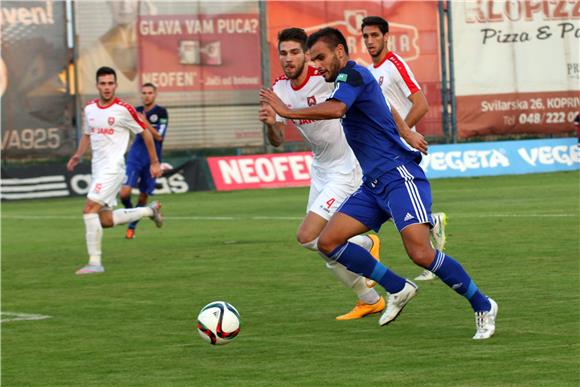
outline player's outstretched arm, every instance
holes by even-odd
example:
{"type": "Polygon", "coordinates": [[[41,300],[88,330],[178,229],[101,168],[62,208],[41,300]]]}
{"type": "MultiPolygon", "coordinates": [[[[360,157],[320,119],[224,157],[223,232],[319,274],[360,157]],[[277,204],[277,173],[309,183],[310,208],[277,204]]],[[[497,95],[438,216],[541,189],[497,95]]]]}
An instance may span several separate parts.
{"type": "Polygon", "coordinates": [[[87,150],[90,143],[90,135],[84,133],[79,143],[77,151],[70,158],[67,163],[67,171],[73,171],[76,166],[80,163],[81,158],[87,150]]]}
{"type": "Polygon", "coordinates": [[[405,118],[405,122],[410,128],[415,126],[427,113],[429,109],[428,103],[424,94],[421,90],[419,90],[412,94],[407,98],[412,102],[412,106],[409,112],[405,118]]]}
{"type": "Polygon", "coordinates": [[[150,172],[152,177],[156,178],[161,176],[161,169],[158,157],[156,151],[152,134],[147,130],[143,130],[142,135],[145,144],[150,158],[150,172]]]}
{"type": "Polygon", "coordinates": [[[427,154],[428,148],[428,144],[423,135],[417,132],[410,130],[409,126],[405,122],[398,113],[395,108],[391,106],[391,112],[396,125],[398,129],[400,135],[409,145],[418,150],[423,154],[427,154]]]}
{"type": "Polygon", "coordinates": [[[259,120],[264,123],[267,127],[267,133],[270,144],[276,147],[281,146],[284,142],[284,130],[285,124],[281,122],[276,122],[276,113],[270,105],[265,103],[261,103],[259,111],[259,120]]]}
{"type": "Polygon", "coordinates": [[[316,120],[335,119],[344,116],[347,110],[347,106],[343,102],[336,100],[329,100],[319,104],[307,108],[297,109],[289,109],[284,103],[273,91],[265,89],[260,90],[260,102],[266,102],[273,108],[276,113],[282,117],[292,119],[305,119],[316,120]]]}

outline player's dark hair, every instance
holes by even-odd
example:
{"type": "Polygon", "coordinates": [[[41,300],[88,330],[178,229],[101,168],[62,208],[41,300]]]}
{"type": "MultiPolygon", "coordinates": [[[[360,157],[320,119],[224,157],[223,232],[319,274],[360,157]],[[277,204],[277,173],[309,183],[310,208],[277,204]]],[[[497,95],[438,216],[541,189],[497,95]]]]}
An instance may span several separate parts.
{"type": "Polygon", "coordinates": [[[100,76],[109,75],[113,75],[116,83],[117,79],[117,77],[116,73],[114,69],[106,66],[103,66],[98,69],[96,73],[96,79],[97,83],[100,76]]]}
{"type": "Polygon", "coordinates": [[[363,18],[361,26],[361,31],[364,27],[369,26],[377,26],[383,34],[389,32],[389,25],[387,21],[381,17],[377,16],[368,16],[368,17],[363,18]]]}
{"type": "Polygon", "coordinates": [[[346,54],[348,55],[348,47],[344,36],[338,29],[330,27],[326,27],[312,34],[308,38],[307,44],[308,50],[316,43],[321,40],[327,44],[330,48],[334,50],[339,44],[343,46],[346,54]]]}
{"type": "Polygon", "coordinates": [[[142,84],[142,88],[146,87],[150,87],[151,88],[155,91],[157,90],[157,88],[153,83],[149,82],[142,84]]]}
{"type": "Polygon", "coordinates": [[[287,41],[292,41],[296,42],[300,44],[303,51],[306,51],[306,44],[308,37],[305,31],[301,28],[297,28],[293,27],[294,28],[289,28],[282,30],[278,33],[278,50],[281,43],[287,41]]]}

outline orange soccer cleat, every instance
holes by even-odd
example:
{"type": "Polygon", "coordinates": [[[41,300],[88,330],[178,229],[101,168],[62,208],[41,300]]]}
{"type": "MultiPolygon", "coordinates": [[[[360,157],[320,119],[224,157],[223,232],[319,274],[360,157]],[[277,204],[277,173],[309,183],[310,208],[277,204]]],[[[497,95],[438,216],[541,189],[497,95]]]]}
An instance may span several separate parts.
{"type": "Polygon", "coordinates": [[[368,315],[382,312],[385,307],[385,301],[383,297],[380,297],[379,301],[374,304],[366,304],[359,300],[351,311],[345,314],[336,317],[336,320],[342,321],[345,320],[359,319],[368,315]]]}
{"type": "MultiPolygon", "coordinates": [[[[368,237],[372,240],[373,244],[369,252],[376,260],[380,262],[380,238],[376,235],[372,234],[374,235],[368,235],[368,237]]],[[[365,278],[366,287],[371,288],[375,286],[376,286],[376,282],[374,280],[368,279],[365,278]]]]}
{"type": "Polygon", "coordinates": [[[128,239],[134,239],[135,237],[135,230],[130,228],[128,228],[126,232],[125,238],[128,239]]]}

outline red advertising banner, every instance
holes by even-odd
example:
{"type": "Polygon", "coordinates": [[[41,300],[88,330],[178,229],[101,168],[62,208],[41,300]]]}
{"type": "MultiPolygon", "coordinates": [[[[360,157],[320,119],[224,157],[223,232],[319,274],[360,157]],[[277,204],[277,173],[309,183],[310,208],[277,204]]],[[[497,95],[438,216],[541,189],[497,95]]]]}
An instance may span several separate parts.
{"type": "MultiPolygon", "coordinates": [[[[382,16],[389,22],[389,48],[404,58],[407,62],[421,86],[430,105],[430,112],[419,122],[418,129],[421,133],[431,136],[443,135],[441,122],[440,65],[437,2],[431,1],[390,1],[275,1],[267,3],[268,33],[268,41],[270,45],[271,71],[272,80],[282,73],[278,60],[277,47],[277,35],[280,30],[290,27],[302,27],[309,34],[325,27],[336,27],[344,34],[348,44],[351,58],[365,66],[373,63],[365,48],[360,27],[363,18],[367,16],[382,16]]],[[[291,141],[300,137],[297,132],[286,133],[286,139],[291,141]]]]}
{"type": "Polygon", "coordinates": [[[224,157],[208,157],[208,164],[217,191],[224,191],[249,189],[307,186],[310,184],[310,170],[313,157],[311,152],[295,152],[289,153],[224,157]]]}
{"type": "Polygon", "coordinates": [[[257,14],[227,14],[201,15],[170,15],[140,16],[138,23],[139,51],[141,78],[142,83],[151,82],[158,86],[160,91],[238,90],[243,89],[258,89],[261,84],[260,65],[261,61],[259,31],[259,19],[257,14]]]}

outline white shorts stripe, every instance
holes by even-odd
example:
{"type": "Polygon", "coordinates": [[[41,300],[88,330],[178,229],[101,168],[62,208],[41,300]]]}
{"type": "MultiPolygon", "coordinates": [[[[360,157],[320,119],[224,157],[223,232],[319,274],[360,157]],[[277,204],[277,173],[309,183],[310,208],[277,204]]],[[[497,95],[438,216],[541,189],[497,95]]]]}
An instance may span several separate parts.
{"type": "Polygon", "coordinates": [[[444,261],[445,255],[440,251],[438,251],[435,264],[432,269],[431,271],[435,273],[440,268],[444,261]]]}
{"type": "Polygon", "coordinates": [[[410,197],[418,220],[422,223],[428,223],[428,217],[424,206],[422,202],[417,188],[413,181],[414,177],[403,167],[405,166],[400,166],[396,168],[405,180],[405,184],[410,197]]]}
{"type": "Polygon", "coordinates": [[[409,197],[411,200],[415,214],[418,218],[419,222],[420,221],[418,208],[410,187],[408,183],[408,178],[405,174],[400,168],[401,167],[397,167],[397,169],[401,175],[405,180],[405,185],[407,189],[409,197]]]}
{"type": "Polygon", "coordinates": [[[413,180],[414,178],[406,168],[405,166],[401,166],[402,169],[410,176],[411,176],[411,182],[412,188],[413,188],[416,195],[416,198],[422,212],[421,214],[423,218],[423,222],[426,223],[428,222],[428,216],[425,208],[422,202],[418,189],[413,180]]]}

